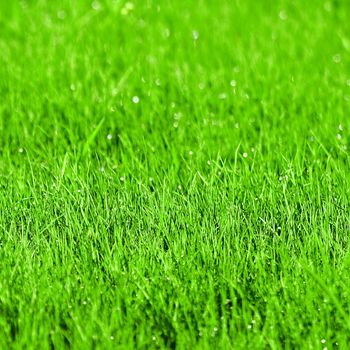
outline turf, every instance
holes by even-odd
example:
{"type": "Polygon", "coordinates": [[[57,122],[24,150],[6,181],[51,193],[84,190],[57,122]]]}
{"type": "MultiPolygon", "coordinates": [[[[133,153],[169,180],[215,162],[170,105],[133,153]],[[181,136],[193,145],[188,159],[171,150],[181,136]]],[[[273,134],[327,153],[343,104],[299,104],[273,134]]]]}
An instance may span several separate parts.
{"type": "Polygon", "coordinates": [[[239,0],[134,1],[0,1],[0,349],[33,349],[346,349],[350,343],[349,162],[350,121],[350,28],[349,1],[321,1],[239,0]]]}

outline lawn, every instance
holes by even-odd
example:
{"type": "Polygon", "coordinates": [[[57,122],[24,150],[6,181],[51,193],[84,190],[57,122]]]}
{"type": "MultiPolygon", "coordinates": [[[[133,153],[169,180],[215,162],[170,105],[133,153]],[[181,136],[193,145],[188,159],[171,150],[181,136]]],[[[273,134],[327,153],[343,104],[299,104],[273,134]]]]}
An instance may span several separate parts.
{"type": "Polygon", "coordinates": [[[122,0],[85,1],[81,0],[0,0],[0,349],[348,349],[350,345],[350,155],[350,3],[346,0],[320,1],[282,0],[140,0],[129,2],[122,0]]]}

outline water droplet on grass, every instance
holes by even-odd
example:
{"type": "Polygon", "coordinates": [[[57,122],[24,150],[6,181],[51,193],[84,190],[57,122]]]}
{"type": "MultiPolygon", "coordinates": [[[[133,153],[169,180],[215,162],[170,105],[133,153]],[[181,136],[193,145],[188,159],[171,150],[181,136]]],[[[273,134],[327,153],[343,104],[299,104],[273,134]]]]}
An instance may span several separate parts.
{"type": "Polygon", "coordinates": [[[61,10],[60,9],[57,13],[57,18],[61,20],[64,20],[66,18],[66,14],[65,11],[61,10]]]}
{"type": "Polygon", "coordinates": [[[93,1],[91,5],[92,9],[96,11],[100,10],[101,6],[101,4],[97,1],[93,1]]]}
{"type": "Polygon", "coordinates": [[[125,6],[124,7],[129,11],[131,11],[135,8],[134,3],[130,2],[126,2],[125,6]]]}
{"type": "Polygon", "coordinates": [[[111,140],[113,138],[112,134],[108,134],[107,137],[108,140],[111,140]]]}
{"type": "Polygon", "coordinates": [[[176,113],[174,113],[174,119],[176,120],[180,120],[182,116],[182,113],[180,112],[176,113]]]}
{"type": "Polygon", "coordinates": [[[333,57],[334,64],[335,63],[340,63],[341,61],[341,55],[339,54],[335,54],[333,57]]]}
{"type": "Polygon", "coordinates": [[[137,104],[141,101],[140,100],[138,96],[133,96],[132,98],[132,102],[136,104],[137,104]]]}
{"type": "Polygon", "coordinates": [[[287,14],[285,10],[281,10],[279,13],[279,18],[283,21],[287,20],[288,18],[287,14]]]}

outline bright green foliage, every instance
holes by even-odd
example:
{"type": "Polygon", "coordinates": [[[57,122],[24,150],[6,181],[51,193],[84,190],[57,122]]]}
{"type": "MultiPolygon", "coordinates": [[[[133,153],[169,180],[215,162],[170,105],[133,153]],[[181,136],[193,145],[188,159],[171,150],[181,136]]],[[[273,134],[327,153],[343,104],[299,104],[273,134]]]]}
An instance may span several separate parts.
{"type": "Polygon", "coordinates": [[[190,0],[89,1],[77,0],[0,0],[0,348],[33,349],[164,349],[347,349],[350,343],[350,255],[349,251],[350,211],[349,141],[350,133],[350,1],[190,0]]]}

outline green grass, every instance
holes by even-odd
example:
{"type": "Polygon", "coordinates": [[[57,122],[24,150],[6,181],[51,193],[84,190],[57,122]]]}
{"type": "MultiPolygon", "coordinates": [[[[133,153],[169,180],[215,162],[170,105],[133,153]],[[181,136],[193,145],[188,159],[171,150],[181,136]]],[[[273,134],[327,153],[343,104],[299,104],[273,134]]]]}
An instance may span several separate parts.
{"type": "Polygon", "coordinates": [[[98,1],[0,0],[0,349],[155,349],[347,349],[350,343],[350,211],[349,143],[350,139],[350,18],[348,1],[191,0],[181,1],[98,1]]]}

